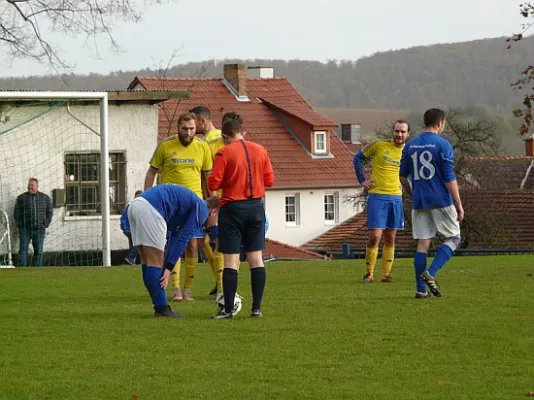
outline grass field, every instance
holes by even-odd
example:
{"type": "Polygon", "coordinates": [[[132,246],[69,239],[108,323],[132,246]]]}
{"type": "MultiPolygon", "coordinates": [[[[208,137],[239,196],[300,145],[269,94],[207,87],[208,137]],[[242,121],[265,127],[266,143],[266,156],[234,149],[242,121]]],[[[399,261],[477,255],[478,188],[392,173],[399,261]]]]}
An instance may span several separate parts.
{"type": "Polygon", "coordinates": [[[174,307],[188,314],[186,319],[154,319],[148,296],[142,284],[139,267],[85,268],[25,268],[0,271],[0,399],[133,399],[214,399],[522,399],[534,388],[534,256],[506,256],[502,257],[456,257],[438,276],[444,297],[425,300],[414,300],[413,268],[410,259],[398,259],[392,272],[397,283],[362,285],[358,283],[364,272],[363,261],[276,262],[268,264],[268,277],[263,320],[249,319],[250,289],[248,269],[242,269],[239,292],[245,297],[243,310],[235,320],[210,320],[215,303],[206,296],[213,282],[207,265],[199,266],[194,286],[195,301],[174,307]]]}

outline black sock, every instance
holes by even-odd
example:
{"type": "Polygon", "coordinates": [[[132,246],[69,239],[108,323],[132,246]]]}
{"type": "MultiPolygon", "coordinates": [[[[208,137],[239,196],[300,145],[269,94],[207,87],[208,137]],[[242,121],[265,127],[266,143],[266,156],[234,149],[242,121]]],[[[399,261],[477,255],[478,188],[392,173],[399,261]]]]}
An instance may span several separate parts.
{"type": "Polygon", "coordinates": [[[228,268],[224,268],[223,273],[223,291],[225,306],[225,312],[229,314],[233,313],[234,303],[235,297],[238,285],[238,271],[234,269],[228,268]]]}
{"type": "Polygon", "coordinates": [[[266,282],[266,272],[264,267],[260,267],[256,268],[251,268],[250,272],[251,274],[251,284],[253,301],[252,304],[252,310],[261,310],[261,305],[265,286],[266,282]]]}

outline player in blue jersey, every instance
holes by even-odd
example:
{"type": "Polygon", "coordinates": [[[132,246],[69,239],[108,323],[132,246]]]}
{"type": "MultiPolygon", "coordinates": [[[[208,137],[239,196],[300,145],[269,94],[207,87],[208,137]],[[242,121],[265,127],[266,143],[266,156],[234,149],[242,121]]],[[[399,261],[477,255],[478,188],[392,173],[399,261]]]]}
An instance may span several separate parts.
{"type": "Polygon", "coordinates": [[[400,170],[400,178],[405,191],[412,197],[412,221],[413,237],[418,240],[414,263],[417,289],[416,298],[427,298],[431,296],[426,289],[426,285],[430,290],[431,294],[438,297],[442,296],[435,278],[437,273],[452,256],[461,241],[459,224],[465,216],[454,171],[454,154],[451,144],[439,134],[443,132],[446,122],[446,113],[439,109],[428,109],[424,115],[425,131],[405,145],[402,155],[400,170]],[[439,233],[445,239],[443,244],[437,251],[433,261],[427,271],[427,255],[431,240],[439,233]]]}
{"type": "Polygon", "coordinates": [[[203,200],[191,190],[182,186],[170,184],[161,184],[148,189],[132,201],[128,209],[128,217],[130,224],[133,244],[137,246],[141,258],[143,281],[152,300],[155,311],[155,316],[170,317],[181,317],[185,315],[173,311],[168,304],[165,291],[171,272],[191,239],[197,237],[202,237],[205,224],[208,218],[209,209],[215,209],[220,205],[216,196],[203,200]],[[165,245],[168,239],[167,251],[164,255],[165,245]]]}

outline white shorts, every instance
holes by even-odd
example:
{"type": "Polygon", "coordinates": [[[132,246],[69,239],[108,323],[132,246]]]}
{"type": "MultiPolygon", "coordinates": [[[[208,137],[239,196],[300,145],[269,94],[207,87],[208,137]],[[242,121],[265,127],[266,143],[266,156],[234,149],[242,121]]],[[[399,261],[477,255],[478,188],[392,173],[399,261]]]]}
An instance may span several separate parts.
{"type": "Polygon", "coordinates": [[[131,229],[132,242],[134,246],[144,246],[156,248],[163,251],[165,250],[166,241],[167,225],[164,219],[158,211],[145,199],[141,197],[136,197],[130,204],[128,211],[128,217],[131,229]]]}
{"type": "Polygon", "coordinates": [[[445,238],[460,236],[460,226],[457,220],[457,211],[453,205],[444,208],[430,209],[412,210],[412,227],[414,239],[433,239],[438,233],[445,238]]]}

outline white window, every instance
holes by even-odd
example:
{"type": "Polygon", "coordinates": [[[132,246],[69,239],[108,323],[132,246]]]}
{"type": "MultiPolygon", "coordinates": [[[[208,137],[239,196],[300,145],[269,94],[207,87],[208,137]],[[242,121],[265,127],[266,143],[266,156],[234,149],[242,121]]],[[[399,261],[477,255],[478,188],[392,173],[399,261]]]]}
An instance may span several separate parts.
{"type": "Polygon", "coordinates": [[[339,222],[339,196],[338,191],[334,193],[329,193],[324,195],[324,218],[325,224],[329,225],[333,225],[339,222]]]}
{"type": "Polygon", "coordinates": [[[285,220],[287,226],[300,226],[300,198],[299,194],[289,194],[285,196],[285,220]]]}
{"type": "Polygon", "coordinates": [[[323,154],[327,153],[327,136],[325,131],[315,131],[314,134],[314,143],[315,153],[319,154],[323,154]]]}

